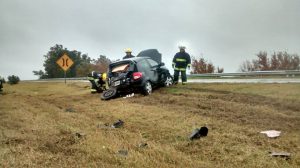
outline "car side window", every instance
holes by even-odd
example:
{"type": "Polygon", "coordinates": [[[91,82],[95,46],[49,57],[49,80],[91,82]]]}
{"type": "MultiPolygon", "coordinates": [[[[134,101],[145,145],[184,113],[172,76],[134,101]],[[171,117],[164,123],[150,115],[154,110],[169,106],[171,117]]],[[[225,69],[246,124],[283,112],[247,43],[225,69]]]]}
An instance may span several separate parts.
{"type": "Polygon", "coordinates": [[[142,60],[141,61],[137,63],[138,69],[140,71],[147,71],[145,70],[150,69],[150,66],[148,62],[144,59],[142,60]]]}
{"type": "Polygon", "coordinates": [[[155,61],[151,59],[147,59],[147,60],[149,63],[151,67],[158,66],[158,63],[155,61]]]}

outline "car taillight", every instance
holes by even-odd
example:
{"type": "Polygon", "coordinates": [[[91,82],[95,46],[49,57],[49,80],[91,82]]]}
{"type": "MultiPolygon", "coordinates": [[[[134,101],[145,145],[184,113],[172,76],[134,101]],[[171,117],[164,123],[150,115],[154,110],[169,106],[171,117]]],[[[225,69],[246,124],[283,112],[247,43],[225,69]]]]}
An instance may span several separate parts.
{"type": "Polygon", "coordinates": [[[143,74],[142,76],[142,72],[134,72],[133,74],[133,78],[134,80],[138,80],[138,79],[142,78],[143,74]]]}

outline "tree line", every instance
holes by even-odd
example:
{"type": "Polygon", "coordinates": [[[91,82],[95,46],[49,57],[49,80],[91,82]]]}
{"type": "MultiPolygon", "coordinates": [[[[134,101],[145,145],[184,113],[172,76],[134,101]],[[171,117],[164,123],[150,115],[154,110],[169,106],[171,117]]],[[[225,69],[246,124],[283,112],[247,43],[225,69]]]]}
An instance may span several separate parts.
{"type": "Polygon", "coordinates": [[[252,60],[247,60],[243,62],[240,66],[239,71],[243,72],[254,71],[265,71],[270,70],[268,71],[277,70],[299,70],[300,59],[298,54],[291,54],[286,52],[275,52],[270,55],[268,55],[268,53],[264,51],[260,51],[256,56],[258,57],[252,60]]]}
{"type": "MultiPolygon", "coordinates": [[[[92,71],[95,70],[101,73],[106,72],[108,68],[108,66],[112,61],[104,55],[99,55],[98,59],[91,59],[87,54],[83,54],[79,51],[75,50],[69,50],[61,45],[57,44],[51,48],[44,57],[45,58],[43,66],[44,66],[44,71],[42,70],[33,71],[34,75],[37,75],[40,79],[53,78],[60,78],[64,77],[64,72],[59,66],[56,62],[63,54],[67,54],[73,61],[74,63],[66,73],[66,77],[83,77],[92,71]]],[[[292,54],[285,52],[275,52],[270,55],[265,51],[260,51],[256,56],[258,57],[252,60],[247,60],[242,63],[239,68],[239,71],[243,72],[254,71],[279,70],[299,70],[300,59],[298,54],[292,54]]],[[[202,57],[192,57],[191,68],[191,74],[214,73],[223,73],[225,69],[218,66],[217,67],[211,62],[202,57]]]]}
{"type": "Polygon", "coordinates": [[[50,48],[50,49],[44,57],[45,58],[43,66],[44,66],[44,71],[42,70],[37,70],[33,71],[33,74],[37,76],[41,79],[52,78],[60,78],[64,77],[64,71],[57,65],[56,61],[64,54],[66,54],[72,59],[74,63],[66,73],[67,78],[68,77],[82,77],[87,76],[87,74],[94,70],[96,70],[101,73],[106,72],[108,66],[111,62],[111,60],[104,55],[100,55],[97,59],[92,59],[87,55],[89,54],[83,54],[79,51],[75,50],[67,50],[69,49],[63,47],[63,45],[56,44],[56,45],[50,48]]]}
{"type": "Polygon", "coordinates": [[[201,58],[192,57],[192,61],[191,66],[192,67],[191,74],[195,74],[210,73],[222,73],[224,72],[224,68],[218,67],[216,69],[216,67],[213,63],[208,61],[204,58],[201,57],[201,58]]]}
{"type": "MultiPolygon", "coordinates": [[[[56,44],[56,45],[50,48],[50,49],[44,57],[45,58],[43,66],[44,66],[44,70],[33,70],[33,74],[37,76],[41,79],[54,78],[64,78],[64,72],[59,66],[56,62],[63,54],[67,54],[73,61],[74,63],[66,73],[66,77],[83,77],[92,71],[95,70],[101,73],[106,72],[108,68],[108,66],[112,61],[104,55],[100,55],[97,59],[91,59],[87,54],[83,54],[79,51],[75,50],[69,50],[62,45],[56,44]]],[[[225,69],[217,67],[203,58],[199,58],[193,57],[192,60],[192,68],[191,73],[195,74],[202,73],[213,73],[215,72],[222,73],[225,69]]]]}

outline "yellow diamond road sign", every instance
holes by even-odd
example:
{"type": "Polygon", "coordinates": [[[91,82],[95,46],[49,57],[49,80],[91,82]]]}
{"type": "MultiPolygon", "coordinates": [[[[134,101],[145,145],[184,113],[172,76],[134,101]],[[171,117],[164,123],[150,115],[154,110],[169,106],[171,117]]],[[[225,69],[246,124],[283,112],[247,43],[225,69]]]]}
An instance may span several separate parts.
{"type": "Polygon", "coordinates": [[[70,57],[66,54],[63,55],[63,56],[59,58],[56,62],[64,71],[67,71],[74,63],[70,57]]]}

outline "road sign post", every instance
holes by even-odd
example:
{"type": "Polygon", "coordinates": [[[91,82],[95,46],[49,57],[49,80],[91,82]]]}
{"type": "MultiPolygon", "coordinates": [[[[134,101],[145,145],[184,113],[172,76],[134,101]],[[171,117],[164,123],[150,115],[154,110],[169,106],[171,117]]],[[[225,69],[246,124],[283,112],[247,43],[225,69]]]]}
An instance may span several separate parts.
{"type": "Polygon", "coordinates": [[[65,54],[59,58],[56,62],[64,71],[65,85],[66,83],[66,73],[69,68],[74,64],[73,60],[66,54],[65,54]]]}
{"type": "Polygon", "coordinates": [[[66,85],[66,71],[64,71],[64,75],[65,83],[66,85]]]}

